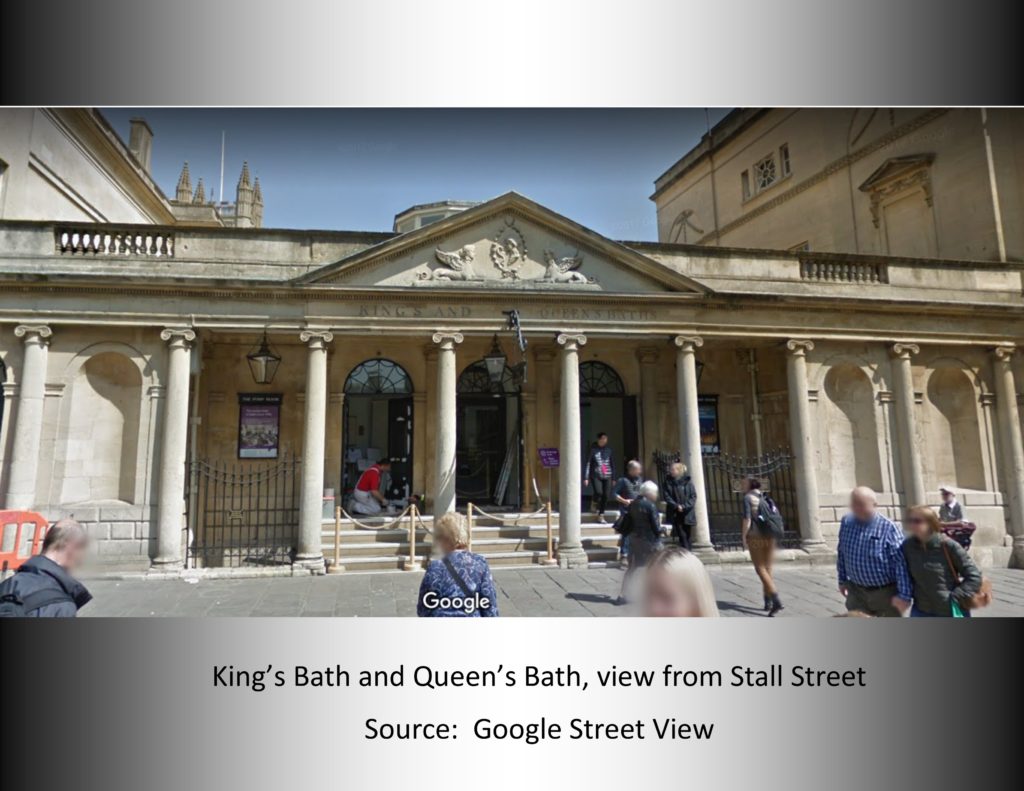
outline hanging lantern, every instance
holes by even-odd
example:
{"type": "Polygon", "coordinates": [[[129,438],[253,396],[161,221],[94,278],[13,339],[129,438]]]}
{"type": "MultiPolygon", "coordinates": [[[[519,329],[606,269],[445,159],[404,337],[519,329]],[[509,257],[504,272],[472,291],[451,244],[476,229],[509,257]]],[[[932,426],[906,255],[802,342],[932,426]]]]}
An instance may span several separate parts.
{"type": "Polygon", "coordinates": [[[281,357],[273,351],[269,345],[267,334],[264,332],[259,345],[247,355],[247,360],[253,379],[257,384],[266,385],[271,384],[281,361],[281,357]]]}
{"type": "Polygon", "coordinates": [[[492,384],[499,388],[502,383],[506,367],[507,359],[500,346],[497,335],[495,333],[492,343],[492,348],[484,358],[489,378],[492,384]]]}

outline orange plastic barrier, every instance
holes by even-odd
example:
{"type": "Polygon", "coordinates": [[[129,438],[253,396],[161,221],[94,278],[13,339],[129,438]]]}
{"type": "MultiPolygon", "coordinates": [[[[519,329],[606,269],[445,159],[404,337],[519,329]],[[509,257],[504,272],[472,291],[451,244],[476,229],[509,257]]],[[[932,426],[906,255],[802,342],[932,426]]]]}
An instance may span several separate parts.
{"type": "Polygon", "coordinates": [[[28,511],[0,510],[0,534],[2,538],[0,545],[0,567],[3,571],[16,570],[28,558],[39,553],[49,525],[46,519],[39,513],[28,511]],[[20,554],[25,545],[24,536],[24,530],[30,526],[34,529],[30,552],[25,555],[20,554]],[[8,540],[8,526],[15,526],[13,546],[8,540]],[[10,547],[9,551],[3,548],[10,547]]]}

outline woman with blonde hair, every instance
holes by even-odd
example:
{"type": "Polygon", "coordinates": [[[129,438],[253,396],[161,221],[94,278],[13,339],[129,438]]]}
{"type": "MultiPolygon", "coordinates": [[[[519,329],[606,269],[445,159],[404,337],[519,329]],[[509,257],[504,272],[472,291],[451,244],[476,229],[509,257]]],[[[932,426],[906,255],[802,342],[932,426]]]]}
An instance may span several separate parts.
{"type": "Polygon", "coordinates": [[[645,580],[645,615],[655,617],[719,617],[719,611],[709,574],[697,556],[680,547],[669,547],[658,552],[651,560],[647,568],[645,580]]]}
{"type": "Polygon", "coordinates": [[[942,533],[939,516],[928,506],[916,506],[908,509],[904,525],[911,535],[903,542],[902,549],[913,584],[913,604],[910,617],[960,617],[969,615],[968,603],[982,588],[982,573],[962,546],[942,533]]]}
{"type": "Polygon", "coordinates": [[[441,556],[432,560],[421,583],[416,614],[421,617],[498,617],[497,593],[489,567],[484,557],[468,551],[469,537],[466,517],[454,512],[442,515],[433,522],[433,547],[441,556]]]}

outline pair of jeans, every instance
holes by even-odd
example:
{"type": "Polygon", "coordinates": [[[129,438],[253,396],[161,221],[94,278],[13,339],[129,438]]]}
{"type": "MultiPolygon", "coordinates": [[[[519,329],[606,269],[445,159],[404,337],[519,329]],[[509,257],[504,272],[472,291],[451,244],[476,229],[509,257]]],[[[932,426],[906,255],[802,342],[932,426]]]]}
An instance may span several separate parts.
{"type": "Polygon", "coordinates": [[[898,593],[895,583],[878,588],[867,588],[848,582],[847,587],[846,607],[848,611],[856,611],[863,612],[876,617],[901,617],[899,610],[892,605],[892,598],[898,593]]]}
{"type": "Polygon", "coordinates": [[[593,507],[596,512],[603,515],[607,509],[607,505],[610,498],[612,486],[612,482],[610,478],[600,478],[594,477],[591,481],[593,492],[593,507]]]}

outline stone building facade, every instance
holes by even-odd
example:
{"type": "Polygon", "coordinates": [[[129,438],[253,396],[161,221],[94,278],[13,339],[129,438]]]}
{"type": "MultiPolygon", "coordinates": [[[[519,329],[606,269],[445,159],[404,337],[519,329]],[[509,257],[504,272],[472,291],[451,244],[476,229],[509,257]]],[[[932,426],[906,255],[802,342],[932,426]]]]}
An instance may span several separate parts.
{"type": "Polygon", "coordinates": [[[658,238],[664,242],[736,247],[965,260],[1024,261],[1024,141],[1024,115],[1013,109],[853,108],[736,109],[710,130],[697,145],[657,179],[653,197],[658,209],[658,238]]]}
{"type": "MultiPolygon", "coordinates": [[[[711,559],[729,496],[710,492],[718,458],[763,458],[781,447],[791,480],[786,516],[798,532],[798,553],[826,554],[835,543],[839,518],[852,485],[870,484],[893,515],[908,503],[937,503],[939,484],[953,484],[979,528],[973,550],[983,563],[1024,565],[1024,452],[1019,404],[1024,371],[1024,286],[1021,265],[993,261],[727,249],[691,244],[615,242],[513,192],[404,233],[358,233],[31,221],[0,221],[0,369],[4,391],[0,429],[0,491],[7,507],[37,509],[52,517],[69,514],[92,525],[102,556],[177,569],[196,552],[197,476],[243,475],[265,482],[294,456],[294,519],[284,521],[289,562],[299,569],[324,569],[325,489],[339,504],[361,467],[380,454],[399,457],[399,472],[434,514],[473,502],[531,512],[550,497],[556,510],[559,562],[572,567],[589,561],[580,464],[587,442],[599,428],[611,432],[618,462],[677,451],[707,492],[695,532],[698,550],[711,559]],[[271,383],[258,384],[248,358],[264,341],[279,360],[271,383]],[[252,446],[254,456],[243,453],[243,430],[269,431],[252,446]],[[540,449],[560,450],[558,469],[541,465],[540,449]],[[521,355],[509,316],[516,319],[528,345],[521,355]],[[496,346],[507,366],[488,376],[496,346]]],[[[229,526],[268,505],[217,504],[229,526]]]]}

